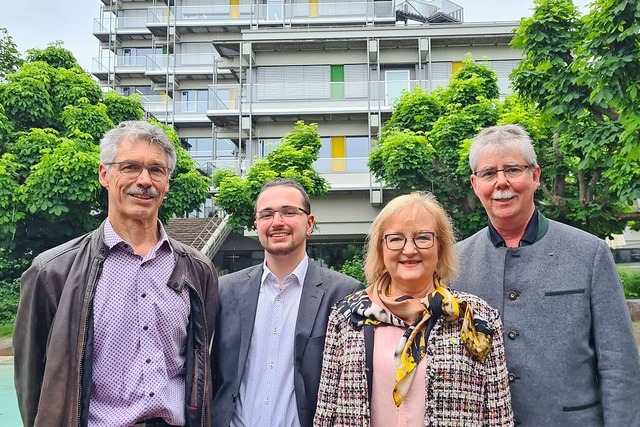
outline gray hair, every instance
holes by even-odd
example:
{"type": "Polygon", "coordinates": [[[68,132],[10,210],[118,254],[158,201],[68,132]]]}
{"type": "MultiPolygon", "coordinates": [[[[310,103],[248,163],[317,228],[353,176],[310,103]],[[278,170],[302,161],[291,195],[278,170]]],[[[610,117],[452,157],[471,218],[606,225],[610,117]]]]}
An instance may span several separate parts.
{"type": "Polygon", "coordinates": [[[162,129],[145,121],[124,121],[105,133],[100,142],[100,161],[103,165],[114,161],[117,155],[117,150],[120,144],[127,138],[140,139],[159,146],[166,153],[167,166],[170,172],[174,170],[177,159],[175,148],[173,144],[162,129]]]}
{"type": "Polygon", "coordinates": [[[537,157],[530,136],[520,125],[510,124],[509,125],[493,126],[484,129],[478,133],[472,142],[469,154],[469,162],[472,172],[475,172],[479,159],[480,153],[484,150],[488,148],[501,152],[512,149],[518,150],[523,157],[526,163],[533,166],[537,165],[537,157]]]}

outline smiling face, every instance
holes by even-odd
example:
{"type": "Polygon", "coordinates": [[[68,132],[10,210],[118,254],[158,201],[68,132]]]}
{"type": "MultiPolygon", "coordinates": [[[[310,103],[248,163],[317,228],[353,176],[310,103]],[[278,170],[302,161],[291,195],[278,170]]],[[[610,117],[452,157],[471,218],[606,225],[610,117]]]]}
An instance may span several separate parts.
{"type": "MultiPolygon", "coordinates": [[[[281,214],[276,212],[270,220],[257,220],[254,223],[261,244],[269,256],[290,256],[296,259],[302,259],[306,251],[306,240],[313,228],[314,216],[297,210],[298,214],[290,218],[283,218],[281,214]]],[[[296,188],[282,185],[267,188],[261,193],[256,202],[256,212],[267,210],[275,211],[285,207],[304,208],[302,195],[296,188]]]]}
{"type": "MultiPolygon", "coordinates": [[[[516,178],[506,178],[503,172],[499,172],[493,181],[485,181],[471,174],[471,183],[475,193],[483,205],[492,224],[498,229],[512,229],[525,228],[535,209],[534,200],[534,194],[540,183],[540,167],[537,165],[529,169],[516,178]]],[[[514,148],[502,150],[497,150],[488,148],[479,153],[476,171],[489,168],[500,169],[513,165],[522,165],[527,163],[518,149],[514,148]]]]}
{"type": "MultiPolygon", "coordinates": [[[[127,224],[133,221],[155,226],[158,215],[158,211],[165,195],[169,188],[169,178],[158,181],[152,180],[147,169],[143,170],[141,174],[135,178],[128,178],[121,173],[118,165],[108,166],[101,164],[99,171],[99,181],[108,191],[108,198],[109,202],[108,211],[109,218],[112,223],[120,223],[127,224]]],[[[119,144],[114,162],[133,162],[142,164],[146,166],[154,165],[167,166],[166,154],[162,148],[146,141],[129,138],[124,140],[119,144]]]]}
{"type": "Polygon", "coordinates": [[[408,238],[403,250],[389,250],[384,240],[380,241],[384,265],[391,278],[391,286],[406,294],[422,296],[432,287],[433,275],[437,268],[440,243],[436,237],[433,247],[426,249],[418,249],[411,238],[420,233],[427,232],[432,232],[438,235],[437,225],[435,219],[427,213],[420,213],[414,218],[409,218],[401,213],[397,213],[389,218],[382,230],[382,236],[389,234],[401,234],[408,238]]]}

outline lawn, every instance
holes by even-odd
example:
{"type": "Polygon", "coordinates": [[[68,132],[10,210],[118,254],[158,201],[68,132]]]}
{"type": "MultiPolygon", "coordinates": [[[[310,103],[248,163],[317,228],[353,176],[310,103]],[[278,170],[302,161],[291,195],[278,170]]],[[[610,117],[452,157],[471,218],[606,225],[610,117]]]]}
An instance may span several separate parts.
{"type": "Polygon", "coordinates": [[[0,337],[11,337],[13,332],[14,325],[12,324],[3,324],[5,325],[0,325],[0,337]]]}

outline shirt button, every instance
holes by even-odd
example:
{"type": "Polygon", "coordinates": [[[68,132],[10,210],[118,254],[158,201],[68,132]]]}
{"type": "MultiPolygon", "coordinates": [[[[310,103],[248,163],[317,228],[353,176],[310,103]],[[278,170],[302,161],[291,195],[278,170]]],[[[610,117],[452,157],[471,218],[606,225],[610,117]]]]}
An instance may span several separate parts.
{"type": "Polygon", "coordinates": [[[145,325],[143,328],[144,331],[146,331],[150,328],[149,327],[145,325]]]}
{"type": "Polygon", "coordinates": [[[519,334],[515,331],[514,332],[513,330],[508,333],[508,338],[514,341],[519,334]]]}
{"type": "Polygon", "coordinates": [[[516,378],[515,374],[511,373],[509,373],[508,376],[508,382],[511,383],[516,382],[514,381],[518,378],[516,378]]]}
{"type": "Polygon", "coordinates": [[[146,293],[142,293],[141,296],[143,298],[147,297],[146,296],[146,293]]]}
{"type": "Polygon", "coordinates": [[[154,392],[150,392],[149,395],[149,397],[154,397],[155,393],[154,392]]]}
{"type": "Polygon", "coordinates": [[[144,361],[148,364],[151,363],[151,359],[146,359],[146,361],[144,361]]]}
{"type": "Polygon", "coordinates": [[[515,291],[513,290],[508,292],[508,297],[510,300],[514,300],[517,299],[518,295],[519,294],[515,291]]]}

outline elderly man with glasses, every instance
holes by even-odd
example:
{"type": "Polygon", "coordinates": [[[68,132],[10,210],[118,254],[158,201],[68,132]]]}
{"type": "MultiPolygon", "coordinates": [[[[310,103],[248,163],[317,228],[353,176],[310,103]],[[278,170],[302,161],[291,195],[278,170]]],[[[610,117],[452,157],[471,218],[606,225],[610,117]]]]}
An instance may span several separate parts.
{"type": "Polygon", "coordinates": [[[264,185],[256,200],[254,224],[265,255],[264,263],[220,277],[220,312],[215,335],[213,357],[215,393],[213,405],[213,426],[251,427],[256,426],[311,426],[315,412],[327,323],[332,306],[345,296],[364,286],[358,281],[334,271],[316,266],[306,253],[306,243],[313,229],[315,217],[311,212],[309,196],[297,182],[287,179],[277,179],[264,185]]]}
{"type": "Polygon", "coordinates": [[[489,218],[488,226],[457,245],[462,271],[451,287],[478,295],[500,311],[505,329],[505,348],[516,426],[640,426],[640,363],[622,287],[609,249],[603,240],[578,229],[547,219],[534,205],[534,194],[540,184],[541,171],[529,135],[517,124],[485,128],[475,138],[470,148],[471,183],[489,218]]]}
{"type": "Polygon", "coordinates": [[[14,330],[15,381],[21,415],[25,426],[113,427],[118,426],[160,427],[173,426],[205,427],[210,425],[211,377],[208,354],[217,308],[217,275],[210,260],[199,252],[170,238],[158,218],[158,211],[169,188],[169,181],[176,162],[176,149],[161,129],[143,121],[127,121],[107,132],[100,142],[99,182],[108,190],[108,217],[97,230],[38,255],[21,279],[21,297],[14,330]]]}

